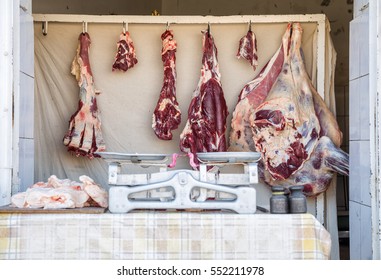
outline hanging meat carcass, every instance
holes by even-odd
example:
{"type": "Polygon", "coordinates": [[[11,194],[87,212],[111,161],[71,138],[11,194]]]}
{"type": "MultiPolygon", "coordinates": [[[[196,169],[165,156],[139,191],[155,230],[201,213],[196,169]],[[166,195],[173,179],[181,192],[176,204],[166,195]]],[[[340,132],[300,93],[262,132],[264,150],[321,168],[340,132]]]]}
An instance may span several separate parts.
{"type": "Polygon", "coordinates": [[[239,46],[237,54],[237,58],[241,58],[241,57],[249,61],[255,71],[258,64],[257,47],[257,43],[255,35],[250,28],[246,35],[240,39],[239,46]]]}
{"type": "Polygon", "coordinates": [[[225,137],[226,127],[226,119],[228,114],[228,110],[221,85],[219,67],[217,57],[217,49],[214,43],[214,40],[209,31],[203,31],[203,51],[201,75],[198,85],[193,95],[188,111],[188,119],[185,127],[180,136],[180,147],[183,152],[194,154],[198,152],[219,152],[226,151],[226,141],[225,137]]]}
{"type": "MultiPolygon", "coordinates": [[[[284,51],[287,50],[290,37],[291,24],[289,24],[283,37],[281,45],[272,57],[263,68],[259,74],[251,81],[244,86],[240,93],[237,104],[233,113],[229,142],[229,151],[256,151],[253,139],[253,135],[249,119],[250,116],[259,105],[263,103],[277,78],[282,68],[284,59],[284,51]]],[[[244,40],[243,43],[249,43],[251,40],[244,40]]],[[[241,48],[245,48],[243,45],[241,48]]]]}
{"type": "Polygon", "coordinates": [[[72,63],[71,73],[75,76],[80,88],[78,109],[71,117],[69,124],[69,128],[63,139],[64,145],[68,146],[68,151],[73,151],[77,156],[81,155],[91,158],[96,157],[95,153],[98,152],[105,151],[105,144],[102,136],[100,116],[98,109],[94,84],[89,58],[89,50],[91,42],[88,32],[79,34],[79,42],[75,58],[72,63]]]}
{"type": "Polygon", "coordinates": [[[301,38],[302,34],[301,26],[293,23],[290,48],[284,53],[285,57],[282,69],[270,92],[263,103],[254,111],[252,124],[253,130],[253,136],[257,150],[261,153],[266,168],[275,179],[281,180],[286,179],[299,169],[310,156],[317,144],[320,133],[320,124],[315,112],[313,98],[308,76],[304,68],[304,64],[299,62],[301,38]]]}
{"type": "Polygon", "coordinates": [[[158,102],[152,117],[152,127],[157,137],[163,140],[172,140],[172,130],[177,129],[181,121],[181,114],[176,97],[176,67],[175,69],[176,58],[175,54],[176,52],[177,44],[173,37],[173,30],[167,30],[161,35],[162,43],[162,59],[164,67],[164,81],[158,102]]]}
{"type": "Polygon", "coordinates": [[[117,52],[115,56],[114,62],[112,67],[112,71],[118,70],[126,72],[127,70],[131,68],[136,64],[138,63],[133,42],[128,31],[121,33],[117,45],[117,52]]]}
{"type": "Polygon", "coordinates": [[[287,187],[295,185],[303,185],[305,194],[309,196],[315,196],[325,191],[332,179],[335,172],[345,175],[349,175],[349,155],[339,148],[342,140],[342,134],[334,116],[313,86],[305,69],[301,47],[301,40],[302,30],[299,23],[293,23],[292,28],[292,34],[289,55],[285,59],[282,71],[277,80],[278,86],[271,91],[263,106],[260,106],[252,116],[254,138],[265,160],[260,168],[260,176],[269,184],[273,186],[281,185],[287,187]],[[311,119],[315,122],[315,116],[318,120],[319,126],[308,124],[300,126],[297,121],[303,120],[305,122],[311,119]],[[277,162],[265,156],[268,151],[281,155],[277,162]],[[299,112],[299,108],[308,104],[309,117],[299,112]],[[295,95],[296,104],[290,102],[290,93],[295,95]],[[276,170],[271,166],[274,162],[278,164],[276,170]],[[278,106],[283,102],[290,107],[278,106]],[[292,77],[293,84],[288,80],[283,80],[292,77]],[[298,116],[300,119],[290,119],[298,116]],[[313,103],[313,108],[310,104],[311,99],[313,103]],[[291,84],[293,90],[289,92],[291,84]],[[274,104],[271,111],[271,104],[274,104]],[[269,98],[270,103],[266,103],[269,98]],[[287,112],[286,108],[292,112],[287,112]],[[303,140],[304,136],[308,139],[303,140]],[[291,72],[291,76],[287,75],[291,72]]]}

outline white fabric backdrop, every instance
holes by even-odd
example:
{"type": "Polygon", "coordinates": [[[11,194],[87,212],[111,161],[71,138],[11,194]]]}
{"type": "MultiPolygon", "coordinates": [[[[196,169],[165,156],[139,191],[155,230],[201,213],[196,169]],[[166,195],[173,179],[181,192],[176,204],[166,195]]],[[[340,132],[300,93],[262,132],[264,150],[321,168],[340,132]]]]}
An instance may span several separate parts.
{"type": "MultiPolygon", "coordinates": [[[[97,97],[98,106],[101,112],[102,129],[107,151],[112,152],[137,153],[170,153],[179,152],[179,136],[185,124],[188,106],[199,79],[202,53],[201,30],[207,27],[203,25],[171,25],[178,44],[176,65],[177,69],[177,97],[182,113],[182,123],[174,133],[173,141],[158,140],[151,127],[152,113],[156,105],[162,84],[163,74],[161,55],[161,35],[166,26],[142,24],[129,24],[129,30],[136,49],[138,64],[125,73],[111,71],[119,34],[122,30],[122,24],[88,24],[88,32],[92,40],[90,51],[90,61],[96,88],[102,92],[97,97]]],[[[42,35],[41,24],[35,24],[35,181],[46,181],[53,173],[59,177],[77,180],[80,175],[86,174],[107,188],[107,164],[101,159],[78,158],[68,152],[62,142],[70,117],[76,110],[79,97],[79,89],[75,79],[70,73],[70,68],[78,43],[78,36],[82,30],[82,24],[62,23],[50,23],[47,37],[42,35]]],[[[259,65],[255,73],[248,62],[235,57],[239,40],[247,31],[247,24],[212,25],[211,29],[217,47],[224,94],[229,109],[227,139],[229,134],[231,117],[240,91],[244,85],[257,74],[280,45],[286,24],[253,24],[253,30],[257,36],[258,44],[259,65]]],[[[303,46],[307,69],[315,83],[316,79],[316,23],[304,23],[303,46]]],[[[326,69],[326,90],[325,99],[331,110],[335,111],[333,84],[336,56],[329,35],[327,35],[326,46],[327,50],[326,69]]],[[[328,192],[328,217],[336,217],[336,200],[335,183],[328,192]]],[[[258,187],[258,204],[266,206],[270,193],[267,187],[258,187]]],[[[337,224],[335,219],[328,228],[333,236],[337,235],[337,224]]],[[[177,168],[190,168],[185,158],[180,160],[177,168]]],[[[333,237],[332,256],[335,258],[337,243],[333,237]]],[[[309,212],[314,213],[314,201],[309,201],[309,212]]],[[[133,172],[150,172],[149,168],[133,172]]]]}
{"type": "MultiPolygon", "coordinates": [[[[101,111],[102,129],[108,152],[145,153],[170,153],[179,152],[179,135],[185,124],[189,102],[199,79],[201,63],[201,30],[206,27],[201,25],[172,25],[178,45],[177,58],[177,98],[182,111],[182,124],[174,133],[174,139],[170,141],[158,140],[151,127],[151,118],[162,86],[163,72],[161,58],[161,34],[166,26],[152,25],[129,25],[129,30],[136,47],[138,65],[124,73],[110,71],[116,49],[116,42],[123,25],[109,24],[89,24],[88,31],[92,40],[90,51],[90,61],[96,88],[102,92],[96,97],[101,111]]],[[[41,24],[35,24],[35,106],[36,167],[35,176],[36,180],[46,180],[51,174],[74,179],[81,174],[87,174],[103,185],[107,185],[107,165],[100,159],[90,160],[86,158],[78,158],[67,152],[62,140],[67,129],[70,117],[77,109],[79,89],[75,79],[70,73],[70,66],[76,51],[78,35],[82,30],[82,24],[50,23],[48,36],[41,35],[41,24]]],[[[264,24],[252,25],[258,39],[259,66],[255,73],[247,61],[235,59],[239,40],[247,31],[247,25],[212,25],[212,30],[218,50],[218,56],[222,78],[222,85],[229,110],[228,131],[230,130],[230,121],[239,93],[243,86],[257,74],[280,45],[280,40],[287,24],[264,24]]],[[[309,71],[313,68],[315,54],[314,41],[316,23],[304,24],[303,47],[309,71]]],[[[180,162],[179,168],[189,168],[185,159],[180,162]]]]}

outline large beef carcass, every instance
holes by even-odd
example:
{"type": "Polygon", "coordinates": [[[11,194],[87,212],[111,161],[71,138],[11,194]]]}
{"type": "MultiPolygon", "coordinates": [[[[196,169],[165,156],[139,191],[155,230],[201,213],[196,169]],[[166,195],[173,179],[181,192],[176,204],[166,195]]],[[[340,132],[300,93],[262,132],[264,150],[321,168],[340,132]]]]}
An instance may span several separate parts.
{"type": "Polygon", "coordinates": [[[136,64],[138,63],[133,42],[128,31],[121,33],[117,45],[117,52],[115,56],[114,62],[112,66],[112,71],[118,70],[126,72],[127,70],[131,68],[136,64]]]}
{"type": "Polygon", "coordinates": [[[175,69],[176,58],[175,54],[176,52],[177,44],[173,37],[173,30],[167,30],[161,35],[162,43],[162,59],[164,67],[164,80],[159,99],[152,117],[152,127],[157,137],[163,140],[172,140],[172,130],[177,129],[181,121],[181,114],[176,97],[176,67],[175,69]]]}
{"type": "MultiPolygon", "coordinates": [[[[311,114],[311,118],[317,117],[320,127],[318,138],[315,145],[308,156],[297,169],[285,178],[273,174],[264,161],[260,169],[260,176],[269,184],[273,186],[277,186],[281,185],[287,187],[295,185],[303,185],[305,194],[309,196],[315,196],[325,191],[332,179],[335,172],[345,175],[349,175],[349,155],[339,148],[342,140],[342,134],[334,116],[313,86],[306,71],[304,64],[301,46],[301,27],[299,23],[294,23],[292,40],[289,52],[290,54],[288,62],[292,73],[293,80],[298,82],[299,95],[305,96],[308,91],[308,98],[312,98],[313,102],[313,111],[310,107],[311,114]]],[[[275,109],[272,115],[272,120],[275,125],[269,125],[267,128],[274,126],[274,130],[261,130],[256,126],[255,122],[258,115],[254,114],[252,120],[254,133],[259,132],[255,139],[261,140],[261,133],[265,132],[268,140],[272,140],[275,145],[283,141],[284,134],[278,133],[277,128],[282,128],[281,119],[275,109]],[[272,132],[272,137],[269,136],[272,132]]],[[[288,167],[293,162],[290,160],[284,162],[285,172],[280,175],[289,174],[294,168],[294,166],[288,167]]],[[[298,106],[304,105],[303,98],[298,98],[302,101],[298,106]]],[[[291,152],[294,150],[290,149],[285,152],[291,152]]],[[[316,136],[313,134],[310,141],[316,136]]],[[[279,93],[278,98],[283,98],[279,93]]],[[[285,138],[288,143],[290,138],[285,138]]],[[[262,150],[262,154],[268,151],[262,150]]],[[[294,155],[291,153],[290,158],[294,155]]],[[[283,147],[282,144],[278,147],[283,147]]],[[[304,148],[304,145],[300,147],[304,148]]]]}
{"type": "Polygon", "coordinates": [[[180,147],[183,152],[194,154],[198,152],[221,152],[226,151],[226,140],[225,136],[226,128],[226,119],[228,114],[228,110],[221,85],[219,67],[217,57],[217,50],[212,36],[209,31],[203,31],[203,51],[201,75],[198,85],[193,95],[188,111],[188,119],[185,127],[180,136],[180,147]]]}
{"type": "Polygon", "coordinates": [[[257,47],[257,43],[256,38],[254,32],[250,29],[245,36],[240,39],[239,46],[238,50],[236,55],[238,59],[242,57],[243,58],[249,61],[255,71],[258,64],[257,47]]]}
{"type": "Polygon", "coordinates": [[[316,146],[319,139],[320,131],[320,124],[315,112],[314,106],[313,97],[308,76],[303,63],[298,63],[301,59],[300,47],[302,34],[302,30],[300,24],[293,24],[292,27],[290,48],[284,53],[285,57],[282,69],[270,92],[263,103],[254,111],[252,124],[253,130],[253,136],[257,150],[261,152],[263,161],[266,168],[270,173],[273,178],[280,180],[286,179],[302,167],[303,163],[310,158],[312,152],[316,146]]]}
{"type": "Polygon", "coordinates": [[[63,139],[64,145],[68,146],[68,151],[72,151],[77,155],[87,156],[90,158],[96,157],[95,153],[98,152],[105,151],[105,144],[102,136],[100,116],[98,109],[96,95],[92,73],[90,66],[89,55],[89,50],[91,41],[88,33],[81,33],[79,37],[79,42],[75,58],[72,63],[71,73],[75,76],[80,88],[79,98],[80,97],[77,111],[70,117],[69,128],[63,139]]]}
{"type": "MultiPolygon", "coordinates": [[[[283,37],[282,43],[279,48],[255,78],[244,86],[239,95],[237,104],[233,113],[229,142],[229,151],[256,151],[253,139],[253,135],[250,123],[249,117],[258,106],[263,103],[277,78],[282,68],[284,59],[284,52],[287,50],[290,39],[291,24],[289,24],[283,37]]],[[[245,40],[244,43],[249,43],[251,40],[245,40]]]]}

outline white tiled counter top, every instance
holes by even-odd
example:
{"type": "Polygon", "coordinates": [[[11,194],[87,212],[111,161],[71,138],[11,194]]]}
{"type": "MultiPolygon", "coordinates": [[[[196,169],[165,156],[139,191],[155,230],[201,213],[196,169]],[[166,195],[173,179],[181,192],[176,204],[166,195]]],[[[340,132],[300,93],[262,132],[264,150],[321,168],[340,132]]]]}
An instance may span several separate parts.
{"type": "Polygon", "coordinates": [[[263,214],[243,215],[211,212],[203,213],[177,212],[137,212],[125,214],[0,214],[0,259],[161,259],[329,259],[331,246],[331,240],[330,235],[320,223],[310,214],[293,214],[281,215],[263,214]]]}

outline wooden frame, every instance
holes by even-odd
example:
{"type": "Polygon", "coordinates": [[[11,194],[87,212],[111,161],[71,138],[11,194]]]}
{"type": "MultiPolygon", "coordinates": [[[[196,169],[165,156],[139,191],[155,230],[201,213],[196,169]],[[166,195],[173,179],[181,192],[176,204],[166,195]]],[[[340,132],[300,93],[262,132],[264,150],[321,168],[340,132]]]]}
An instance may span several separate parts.
{"type": "MultiPolygon", "coordinates": [[[[48,22],[83,23],[85,29],[87,24],[108,23],[112,24],[119,23],[124,25],[128,31],[128,24],[209,24],[239,24],[252,22],[252,24],[259,23],[275,23],[298,22],[305,23],[312,22],[317,24],[317,55],[316,59],[317,63],[317,79],[316,83],[319,94],[324,98],[325,88],[325,45],[327,17],[323,14],[287,15],[261,15],[217,16],[135,16],[121,15],[115,16],[77,15],[55,14],[33,14],[34,22],[41,22],[44,26],[46,32],[48,32],[48,22]]],[[[315,215],[317,219],[321,224],[325,225],[325,195],[323,194],[318,196],[316,200],[315,215]]]]}

